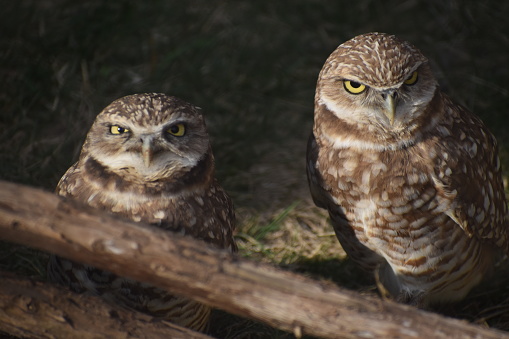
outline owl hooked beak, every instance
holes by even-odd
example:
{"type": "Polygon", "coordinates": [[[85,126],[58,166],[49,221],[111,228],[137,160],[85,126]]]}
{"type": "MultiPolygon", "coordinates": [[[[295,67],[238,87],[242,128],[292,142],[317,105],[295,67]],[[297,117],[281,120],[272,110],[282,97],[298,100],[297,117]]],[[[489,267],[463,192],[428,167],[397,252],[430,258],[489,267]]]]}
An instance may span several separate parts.
{"type": "Polygon", "coordinates": [[[389,120],[391,127],[394,123],[396,106],[395,103],[396,92],[392,91],[381,94],[384,99],[383,112],[385,115],[389,120]]]}
{"type": "Polygon", "coordinates": [[[153,137],[148,135],[141,137],[142,145],[142,154],[144,163],[146,167],[150,167],[150,166],[152,162],[154,153],[153,144],[153,137]]]}

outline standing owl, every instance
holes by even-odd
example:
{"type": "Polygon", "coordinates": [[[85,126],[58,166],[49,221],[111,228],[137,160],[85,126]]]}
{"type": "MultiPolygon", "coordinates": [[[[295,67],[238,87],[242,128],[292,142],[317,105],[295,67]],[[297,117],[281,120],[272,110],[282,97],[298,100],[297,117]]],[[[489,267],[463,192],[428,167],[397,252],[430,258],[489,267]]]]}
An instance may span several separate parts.
{"type": "MultiPolygon", "coordinates": [[[[75,199],[92,206],[138,222],[148,223],[166,230],[186,234],[232,251],[237,251],[233,236],[234,214],[232,202],[214,177],[214,160],[204,120],[198,108],[177,98],[159,94],[137,94],[124,97],[113,102],[98,115],[87,136],[78,161],[62,176],[56,190],[59,195],[75,199]]],[[[50,280],[61,283],[78,292],[87,292],[101,296],[113,303],[152,315],[195,330],[204,330],[208,322],[210,311],[209,307],[189,299],[172,295],[160,289],[82,264],[77,263],[52,255],[47,269],[50,280]]]]}
{"type": "Polygon", "coordinates": [[[500,250],[509,252],[507,208],[495,138],[478,118],[464,108],[451,101],[439,88],[426,58],[412,45],[393,36],[380,33],[370,33],[355,37],[339,46],[328,58],[318,78],[315,100],[314,127],[308,144],[307,161],[308,182],[315,204],[328,210],[337,237],[349,256],[364,268],[375,271],[379,287],[397,300],[423,307],[432,304],[459,301],[490,271],[500,250]]]}

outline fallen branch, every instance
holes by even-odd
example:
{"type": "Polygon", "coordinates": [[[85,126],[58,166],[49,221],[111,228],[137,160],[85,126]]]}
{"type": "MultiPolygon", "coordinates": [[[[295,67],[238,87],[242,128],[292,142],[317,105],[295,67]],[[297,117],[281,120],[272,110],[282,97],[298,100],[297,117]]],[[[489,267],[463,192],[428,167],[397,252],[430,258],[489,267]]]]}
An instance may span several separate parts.
{"type": "Polygon", "coordinates": [[[74,338],[78,339],[97,338],[186,338],[205,339],[210,337],[173,324],[155,320],[151,317],[140,313],[115,308],[97,297],[77,294],[63,290],[48,283],[38,282],[14,276],[5,272],[0,272],[0,329],[5,332],[25,338],[74,338]]]}
{"type": "Polygon", "coordinates": [[[296,333],[332,338],[342,337],[347,338],[398,338],[509,338],[507,333],[475,326],[464,321],[446,318],[411,307],[364,296],[269,266],[238,258],[224,251],[216,250],[199,241],[114,217],[40,190],[11,183],[0,182],[0,237],[112,271],[117,274],[143,281],[238,315],[259,320],[278,328],[296,333]]]}

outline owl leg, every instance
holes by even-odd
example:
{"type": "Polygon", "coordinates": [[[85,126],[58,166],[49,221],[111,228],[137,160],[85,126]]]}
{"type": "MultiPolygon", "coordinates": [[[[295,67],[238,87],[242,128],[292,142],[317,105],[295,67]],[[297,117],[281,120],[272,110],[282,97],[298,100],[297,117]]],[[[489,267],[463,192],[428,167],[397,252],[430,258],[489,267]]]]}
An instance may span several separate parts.
{"type": "Polygon", "coordinates": [[[386,261],[377,265],[374,271],[374,275],[377,287],[380,294],[383,299],[387,299],[394,300],[401,294],[401,291],[398,280],[389,264],[386,261]]]}
{"type": "Polygon", "coordinates": [[[379,264],[374,271],[374,275],[377,288],[383,300],[384,299],[393,299],[391,294],[382,281],[380,275],[380,268],[381,264],[379,264]]]}
{"type": "Polygon", "coordinates": [[[397,302],[412,305],[421,308],[427,308],[428,304],[425,297],[426,293],[423,291],[410,290],[403,285],[397,275],[388,263],[385,262],[378,265],[377,266],[374,272],[376,284],[380,294],[383,299],[393,300],[397,302]]]}

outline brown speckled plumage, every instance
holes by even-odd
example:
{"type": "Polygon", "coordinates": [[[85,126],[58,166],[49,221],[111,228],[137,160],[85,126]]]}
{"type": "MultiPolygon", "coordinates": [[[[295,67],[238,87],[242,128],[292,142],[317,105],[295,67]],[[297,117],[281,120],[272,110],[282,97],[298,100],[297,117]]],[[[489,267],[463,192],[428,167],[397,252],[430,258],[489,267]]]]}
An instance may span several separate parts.
{"type": "MultiPolygon", "coordinates": [[[[116,100],[98,115],[86,138],[79,159],[64,175],[57,186],[57,193],[86,203],[92,206],[138,222],[149,223],[158,227],[191,236],[232,251],[236,251],[233,233],[235,220],[232,202],[214,177],[214,161],[204,120],[197,108],[177,98],[159,94],[136,94],[116,100]],[[186,132],[179,137],[166,132],[172,127],[180,124],[184,126],[186,132]],[[123,132],[118,134],[111,133],[112,126],[119,126],[123,132]]],[[[53,256],[50,261],[48,271],[51,280],[62,283],[79,292],[87,292],[101,296],[114,303],[153,315],[196,330],[203,330],[207,325],[210,311],[209,307],[185,298],[174,296],[154,287],[117,276],[108,272],[53,256]]]]}
{"type": "Polygon", "coordinates": [[[362,266],[376,272],[381,287],[398,300],[423,306],[462,299],[493,267],[499,250],[509,251],[507,208],[495,139],[480,120],[464,108],[454,103],[440,91],[425,57],[413,46],[387,34],[371,33],[353,38],[338,47],[327,60],[319,76],[315,99],[315,116],[313,132],[308,145],[307,167],[310,189],[316,205],[328,210],[337,236],[347,253],[362,266]],[[356,95],[348,91],[344,81],[351,81],[365,89],[356,95]],[[417,73],[416,81],[407,80],[417,73]]]}

